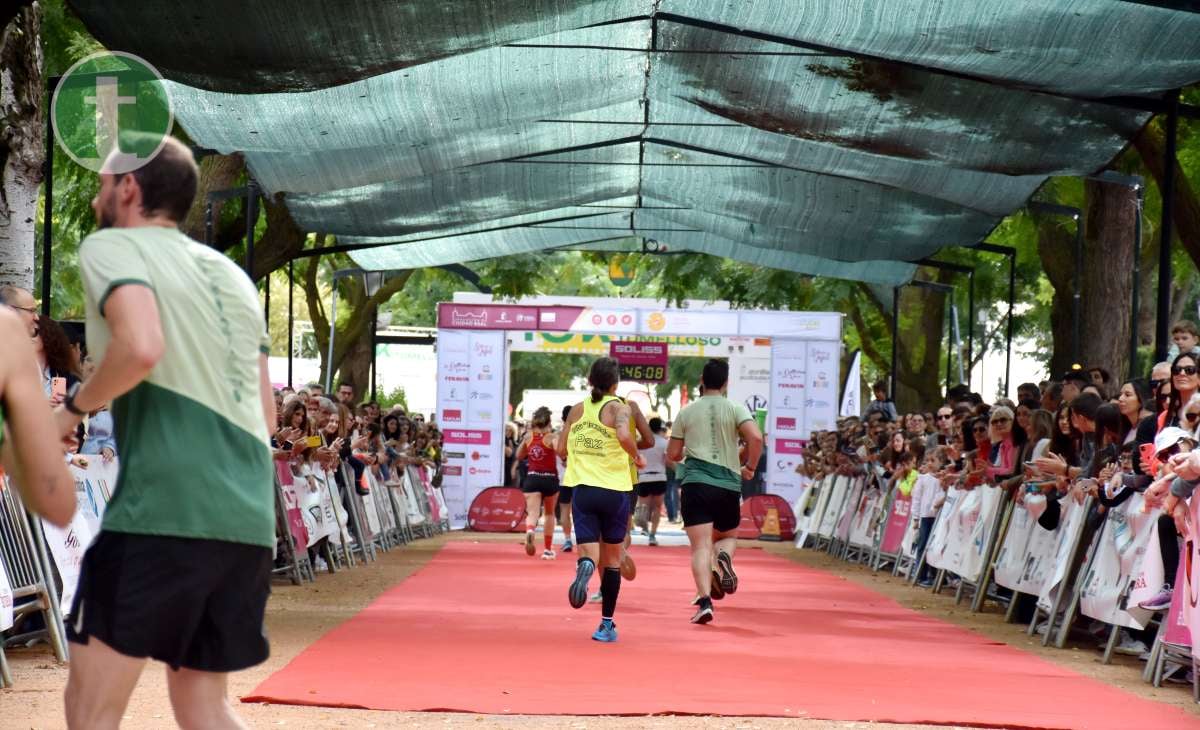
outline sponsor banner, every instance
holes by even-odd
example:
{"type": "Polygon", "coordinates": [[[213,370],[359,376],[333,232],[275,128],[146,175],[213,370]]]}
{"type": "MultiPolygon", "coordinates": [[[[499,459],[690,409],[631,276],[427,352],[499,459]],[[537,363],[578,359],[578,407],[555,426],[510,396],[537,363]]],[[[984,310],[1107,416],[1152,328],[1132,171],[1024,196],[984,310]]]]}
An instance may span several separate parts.
{"type": "Polygon", "coordinates": [[[842,476],[835,476],[830,488],[826,490],[823,504],[819,505],[820,509],[817,524],[816,534],[822,538],[832,538],[846,500],[847,493],[851,486],[850,478],[842,476]]]}
{"type": "MultiPolygon", "coordinates": [[[[1173,586],[1178,587],[1173,591],[1172,601],[1167,614],[1164,641],[1181,646],[1193,646],[1193,641],[1188,624],[1187,614],[1184,610],[1185,596],[1190,597],[1193,593],[1180,587],[1191,589],[1191,583],[1188,579],[1186,561],[1181,559],[1173,586]]],[[[1186,543],[1183,548],[1186,552],[1190,548],[1190,544],[1186,543]]]]}
{"type": "Polygon", "coordinates": [[[508,532],[519,530],[524,521],[526,510],[524,495],[518,489],[503,487],[492,487],[482,491],[475,498],[470,506],[468,520],[468,528],[484,532],[508,532]]]}
{"type": "Polygon", "coordinates": [[[8,576],[2,561],[0,561],[0,632],[11,628],[14,623],[14,614],[13,593],[8,576]]]}
{"type": "MultiPolygon", "coordinates": [[[[770,360],[770,340],[764,337],[687,335],[673,336],[605,334],[561,333],[542,331],[509,332],[508,339],[510,350],[514,352],[536,352],[566,354],[584,354],[599,357],[609,354],[611,343],[625,341],[661,342],[667,344],[669,357],[735,357],[737,353],[743,353],[748,357],[770,360]]],[[[731,397],[734,373],[731,360],[731,397]]]]}
{"type": "Polygon", "coordinates": [[[1060,590],[1065,587],[1073,561],[1073,545],[1081,536],[1085,526],[1086,515],[1092,501],[1089,497],[1082,506],[1072,498],[1067,497],[1060,501],[1062,511],[1058,528],[1051,533],[1055,538],[1048,550],[1048,558],[1041,590],[1038,595],[1038,607],[1048,614],[1051,610],[1060,590]]]}
{"type": "Polygon", "coordinates": [[[1193,657],[1200,659],[1200,543],[1197,533],[1200,528],[1200,498],[1195,495],[1189,500],[1190,524],[1190,533],[1183,542],[1183,548],[1180,561],[1186,573],[1186,580],[1176,584],[1184,589],[1182,619],[1189,627],[1193,657]]]}
{"type": "Polygon", "coordinates": [[[803,432],[805,436],[814,431],[835,429],[838,406],[838,383],[840,343],[813,341],[807,343],[804,373],[805,388],[803,401],[805,418],[803,426],[803,432]]]}
{"type": "Polygon", "coordinates": [[[88,457],[88,466],[82,469],[73,465],[68,468],[75,482],[76,510],[70,523],[64,528],[59,528],[43,520],[41,522],[46,541],[62,582],[60,604],[65,612],[70,610],[77,587],[83,557],[87,548],[99,532],[104,510],[115,486],[119,465],[118,460],[106,463],[98,456],[88,457]]]}
{"type": "Polygon", "coordinates": [[[438,307],[438,329],[486,330],[491,329],[540,329],[537,307],[516,305],[486,304],[472,305],[452,303],[441,303],[438,307]]]}
{"type": "Polygon", "coordinates": [[[844,542],[848,541],[856,510],[859,504],[859,499],[867,487],[865,478],[857,478],[852,483],[842,503],[841,512],[836,525],[834,536],[844,542]]]}
{"type": "Polygon", "coordinates": [[[840,417],[857,417],[861,415],[861,351],[855,353],[846,379],[839,413],[840,417]]]}
{"type": "Polygon", "coordinates": [[[748,356],[735,351],[729,354],[730,375],[727,394],[730,399],[744,404],[752,415],[760,411],[769,411],[771,385],[771,362],[769,349],[763,348],[762,355],[748,356]]]}
{"type": "Polygon", "coordinates": [[[864,548],[873,548],[885,500],[880,490],[873,485],[861,492],[857,499],[848,534],[849,544],[864,548]]]}
{"type": "Polygon", "coordinates": [[[935,549],[932,562],[927,551],[927,560],[932,566],[949,571],[968,581],[978,581],[982,573],[987,551],[991,544],[997,522],[996,518],[1003,505],[1004,490],[997,487],[980,487],[970,490],[951,489],[948,493],[930,542],[935,549]],[[947,515],[947,507],[951,508],[947,515]]]}
{"type": "Polygon", "coordinates": [[[597,332],[627,334],[637,334],[639,321],[637,309],[588,308],[583,310],[575,321],[568,329],[573,332],[597,332]]]}
{"type": "MultiPolygon", "coordinates": [[[[805,367],[807,362],[807,343],[789,340],[773,340],[767,375],[767,395],[762,398],[764,406],[771,404],[767,416],[768,465],[766,479],[770,492],[781,496],[790,503],[799,497],[803,476],[796,471],[802,463],[803,445],[809,434],[802,430],[804,422],[805,367]]],[[[828,533],[819,533],[824,537],[828,533]]]]}
{"type": "Polygon", "coordinates": [[[308,533],[305,524],[301,504],[296,490],[295,479],[288,461],[275,460],[276,471],[287,517],[289,529],[297,549],[303,549],[309,545],[308,533]]]}
{"type": "MultiPolygon", "coordinates": [[[[1143,510],[1144,500],[1141,494],[1135,494],[1117,507],[1109,509],[1088,570],[1082,580],[1080,592],[1080,610],[1085,616],[1109,623],[1137,629],[1145,628],[1153,614],[1149,611],[1139,608],[1135,601],[1125,602],[1125,594],[1143,561],[1152,537],[1157,538],[1156,523],[1161,510],[1143,510]]],[[[1158,541],[1153,542],[1153,552],[1158,553],[1158,541]]]]}
{"type": "Polygon", "coordinates": [[[953,488],[946,491],[943,503],[938,513],[926,547],[925,560],[928,565],[933,568],[941,569],[946,567],[945,555],[950,531],[950,523],[955,516],[959,502],[964,493],[961,489],[953,488]]]}
{"type": "MultiPolygon", "coordinates": [[[[640,315],[640,332],[650,334],[703,335],[741,335],[739,313],[734,311],[662,310],[641,310],[640,315]]],[[[771,327],[759,330],[764,333],[772,332],[771,327]]]]}
{"type": "Polygon", "coordinates": [[[897,555],[906,554],[905,543],[912,544],[915,530],[910,529],[910,523],[916,525],[918,521],[911,519],[911,497],[906,497],[895,491],[888,513],[880,543],[880,552],[889,555],[897,555]]]}
{"type": "Polygon", "coordinates": [[[769,311],[740,311],[740,332],[745,333],[763,332],[779,337],[800,338],[810,340],[821,340],[840,341],[842,315],[835,313],[788,312],[769,311]]]}

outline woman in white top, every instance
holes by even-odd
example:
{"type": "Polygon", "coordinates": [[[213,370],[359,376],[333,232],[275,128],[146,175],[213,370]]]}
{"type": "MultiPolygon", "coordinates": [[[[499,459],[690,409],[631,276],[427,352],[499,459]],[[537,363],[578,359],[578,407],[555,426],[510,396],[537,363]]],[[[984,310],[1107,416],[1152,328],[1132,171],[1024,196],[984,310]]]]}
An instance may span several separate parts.
{"type": "Polygon", "coordinates": [[[638,470],[638,483],[635,487],[638,497],[634,520],[635,524],[649,534],[649,545],[654,546],[658,544],[656,535],[661,516],[667,484],[666,457],[665,453],[668,443],[662,418],[649,418],[649,426],[654,435],[654,445],[639,450],[646,462],[645,467],[638,470]]]}

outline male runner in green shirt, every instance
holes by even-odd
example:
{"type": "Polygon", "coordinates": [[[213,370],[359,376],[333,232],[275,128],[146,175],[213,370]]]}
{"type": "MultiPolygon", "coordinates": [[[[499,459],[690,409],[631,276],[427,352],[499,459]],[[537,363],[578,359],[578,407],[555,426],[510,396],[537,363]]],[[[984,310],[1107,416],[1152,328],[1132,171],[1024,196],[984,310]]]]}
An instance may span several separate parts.
{"type": "Polygon", "coordinates": [[[696,613],[691,619],[693,623],[705,624],[713,619],[712,599],[736,592],[738,585],[732,562],[740,518],[741,481],[752,477],[763,446],[762,435],[746,406],[727,399],[728,363],[716,359],[707,361],[702,373],[703,393],[701,398],[681,410],[674,424],[666,457],[675,462],[683,461],[683,475],[680,479],[681,510],[692,553],[692,571],[697,586],[696,613]],[[744,459],[739,459],[739,438],[746,443],[744,459]]]}
{"type": "Polygon", "coordinates": [[[88,346],[99,365],[85,385],[72,390],[55,414],[62,433],[73,432],[83,414],[112,400],[117,439],[123,447],[119,478],[97,537],[84,556],[76,597],[67,622],[72,655],[66,695],[67,722],[71,728],[117,728],[147,657],[166,662],[169,693],[177,723],[184,727],[243,728],[226,697],[227,673],[259,664],[269,655],[263,624],[275,540],[269,424],[275,424],[275,406],[267,369],[267,336],[255,286],[227,257],[186,237],[177,228],[195,198],[198,171],[189,148],[169,138],[156,156],[137,170],[121,174],[100,173],[100,189],[93,203],[99,229],[80,244],[79,259],[86,297],[88,346]]]}

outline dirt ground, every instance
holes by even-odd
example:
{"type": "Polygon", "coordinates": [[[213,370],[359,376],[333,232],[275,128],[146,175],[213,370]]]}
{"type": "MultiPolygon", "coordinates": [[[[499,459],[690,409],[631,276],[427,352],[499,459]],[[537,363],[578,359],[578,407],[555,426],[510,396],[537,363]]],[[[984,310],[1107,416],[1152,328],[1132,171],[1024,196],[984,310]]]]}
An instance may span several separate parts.
{"type": "MultiPolygon", "coordinates": [[[[258,683],[279,669],[320,636],[354,615],[379,595],[427,563],[447,540],[480,540],[515,541],[514,535],[453,534],[419,542],[384,554],[377,563],[332,575],[321,574],[316,583],[299,587],[277,583],[266,615],[273,654],[265,664],[231,676],[230,689],[233,698],[249,693],[258,683]]],[[[796,551],[790,544],[752,543],[746,546],[762,547],[802,564],[825,569],[892,598],[907,607],[959,625],[1151,700],[1177,705],[1195,716],[1200,727],[1200,706],[1194,704],[1185,685],[1167,685],[1158,690],[1140,680],[1140,663],[1118,655],[1112,665],[1104,666],[1092,644],[1079,643],[1062,650],[1044,647],[1017,626],[1004,623],[999,607],[989,605],[987,612],[974,615],[965,604],[957,607],[949,590],[938,596],[909,587],[900,580],[809,551],[796,551]]],[[[590,728],[727,728],[731,730],[751,730],[787,727],[810,729],[868,727],[868,723],[759,718],[641,717],[488,716],[454,713],[402,713],[236,703],[236,709],[249,727],[258,728],[456,728],[504,727],[585,729],[590,728]]],[[[67,674],[44,645],[27,650],[8,651],[16,687],[0,691],[0,727],[48,729],[64,727],[61,697],[67,674]]],[[[137,730],[174,726],[166,693],[165,670],[161,664],[149,664],[130,702],[123,727],[137,730]]],[[[919,726],[888,725],[893,729],[919,726]]]]}

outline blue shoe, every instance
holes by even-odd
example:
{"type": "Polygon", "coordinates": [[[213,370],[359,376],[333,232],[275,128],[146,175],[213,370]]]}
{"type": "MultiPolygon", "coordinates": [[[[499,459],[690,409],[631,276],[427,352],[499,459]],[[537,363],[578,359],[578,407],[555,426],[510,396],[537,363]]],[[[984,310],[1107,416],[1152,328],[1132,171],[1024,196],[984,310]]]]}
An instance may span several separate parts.
{"type": "Polygon", "coordinates": [[[571,538],[565,539],[561,548],[561,552],[567,553],[572,552],[573,548],[573,543],[571,538]]]}
{"type": "Polygon", "coordinates": [[[568,596],[570,605],[576,609],[581,608],[588,601],[587,587],[590,579],[595,569],[594,563],[587,559],[582,559],[577,562],[577,571],[576,576],[569,588],[568,596]]]}
{"type": "Polygon", "coordinates": [[[614,623],[608,620],[602,620],[599,626],[592,636],[593,640],[607,643],[611,643],[617,641],[617,631],[614,623]]]}

